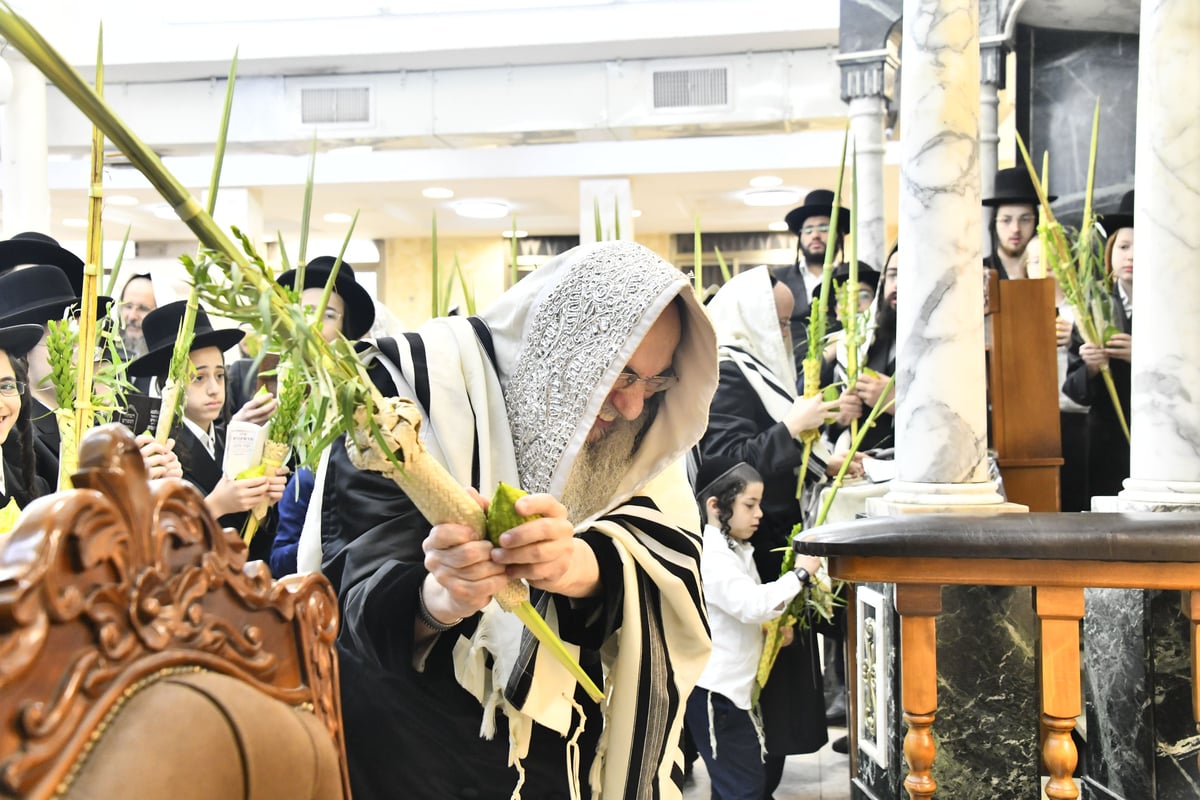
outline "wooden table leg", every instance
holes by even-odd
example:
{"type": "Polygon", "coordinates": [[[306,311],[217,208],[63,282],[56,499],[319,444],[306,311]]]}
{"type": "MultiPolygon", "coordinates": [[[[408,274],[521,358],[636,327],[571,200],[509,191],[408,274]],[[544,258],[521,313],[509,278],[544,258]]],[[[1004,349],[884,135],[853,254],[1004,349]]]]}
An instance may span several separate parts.
{"type": "Polygon", "coordinates": [[[936,617],[941,611],[941,586],[932,585],[900,584],[896,587],[896,609],[900,616],[902,703],[907,730],[904,741],[904,752],[909,771],[903,783],[911,799],[932,798],[937,785],[932,774],[936,750],[932,729],[937,707],[936,617]]]}
{"type": "Polygon", "coordinates": [[[1078,753],[1071,735],[1077,717],[1081,712],[1080,657],[1080,643],[1079,626],[1084,614],[1084,593],[1082,588],[1060,587],[1037,587],[1035,591],[1035,608],[1041,623],[1041,663],[1042,721],[1045,731],[1042,756],[1050,777],[1045,789],[1046,796],[1055,800],[1075,800],[1080,794],[1072,776],[1078,761],[1078,753]]]}

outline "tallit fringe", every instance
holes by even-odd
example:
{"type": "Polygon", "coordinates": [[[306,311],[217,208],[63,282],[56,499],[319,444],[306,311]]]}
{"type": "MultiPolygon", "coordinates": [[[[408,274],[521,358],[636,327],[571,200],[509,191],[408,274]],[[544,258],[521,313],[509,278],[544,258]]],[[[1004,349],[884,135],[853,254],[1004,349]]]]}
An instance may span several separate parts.
{"type": "Polygon", "coordinates": [[[582,800],[580,767],[581,755],[578,741],[586,727],[587,718],[583,707],[573,698],[568,698],[572,706],[579,715],[579,721],[566,746],[568,787],[570,794],[570,800],[582,800]]]}
{"type": "Polygon", "coordinates": [[[715,726],[714,713],[712,699],[712,691],[707,691],[706,696],[708,729],[710,749],[714,760],[717,758],[717,739],[715,733],[715,726]]]}
{"type": "Polygon", "coordinates": [[[764,764],[767,753],[765,743],[765,732],[759,710],[756,705],[748,712],[750,716],[760,747],[760,761],[764,764]]]}

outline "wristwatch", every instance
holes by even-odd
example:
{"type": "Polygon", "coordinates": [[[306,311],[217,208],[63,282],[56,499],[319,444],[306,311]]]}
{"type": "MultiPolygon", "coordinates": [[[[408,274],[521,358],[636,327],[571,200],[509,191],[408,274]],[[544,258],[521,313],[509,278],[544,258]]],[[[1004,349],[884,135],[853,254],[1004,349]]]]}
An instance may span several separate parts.
{"type": "Polygon", "coordinates": [[[802,567],[797,567],[794,571],[796,575],[800,580],[803,586],[810,586],[813,582],[813,576],[808,571],[808,570],[802,567]]]}

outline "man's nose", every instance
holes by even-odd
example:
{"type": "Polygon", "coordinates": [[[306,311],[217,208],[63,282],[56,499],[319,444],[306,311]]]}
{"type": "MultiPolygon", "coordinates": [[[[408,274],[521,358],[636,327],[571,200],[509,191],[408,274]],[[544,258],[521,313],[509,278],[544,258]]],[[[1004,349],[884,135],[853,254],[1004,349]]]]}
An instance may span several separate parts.
{"type": "Polygon", "coordinates": [[[632,421],[640,416],[644,407],[645,396],[639,384],[635,384],[624,390],[614,390],[609,396],[609,404],[613,406],[624,419],[632,421]]]}

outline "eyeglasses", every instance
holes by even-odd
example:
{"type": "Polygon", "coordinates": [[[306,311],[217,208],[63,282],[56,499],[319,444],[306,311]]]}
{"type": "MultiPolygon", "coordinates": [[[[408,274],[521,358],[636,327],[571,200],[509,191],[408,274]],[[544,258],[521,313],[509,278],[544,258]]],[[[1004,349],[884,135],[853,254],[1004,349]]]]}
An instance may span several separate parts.
{"type": "Polygon", "coordinates": [[[648,396],[668,390],[677,384],[679,380],[678,376],[672,375],[658,375],[647,377],[641,377],[631,372],[623,371],[618,374],[613,386],[614,390],[621,391],[629,389],[639,383],[643,384],[644,395],[648,396]]]}
{"type": "Polygon", "coordinates": [[[0,381],[0,395],[11,397],[24,394],[27,384],[24,382],[11,379],[4,379],[0,381]]]}
{"type": "Polygon", "coordinates": [[[1010,225],[1015,222],[1024,227],[1033,225],[1036,218],[1032,215],[1022,215],[1018,217],[1006,216],[996,218],[997,224],[1006,225],[1010,225]]]}
{"type": "Polygon", "coordinates": [[[830,224],[821,224],[819,225],[811,225],[802,227],[801,232],[806,235],[810,235],[817,232],[824,233],[828,233],[830,229],[830,224]]]}

